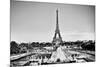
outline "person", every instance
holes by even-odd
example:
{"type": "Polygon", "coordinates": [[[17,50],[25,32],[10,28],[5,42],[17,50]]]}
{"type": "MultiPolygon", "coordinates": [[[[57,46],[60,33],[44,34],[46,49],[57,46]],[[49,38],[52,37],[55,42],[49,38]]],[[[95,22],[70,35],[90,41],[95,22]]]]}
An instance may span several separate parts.
{"type": "Polygon", "coordinates": [[[43,59],[42,58],[41,56],[38,60],[39,65],[41,65],[43,59]]]}
{"type": "Polygon", "coordinates": [[[48,59],[45,55],[45,57],[43,61],[45,63],[47,63],[48,59]]]}

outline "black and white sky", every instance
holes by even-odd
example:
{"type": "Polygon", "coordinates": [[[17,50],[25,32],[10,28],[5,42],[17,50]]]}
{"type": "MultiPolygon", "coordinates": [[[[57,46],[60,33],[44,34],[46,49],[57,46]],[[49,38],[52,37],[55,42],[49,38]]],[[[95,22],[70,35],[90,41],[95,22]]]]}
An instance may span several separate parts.
{"type": "Polygon", "coordinates": [[[51,3],[37,2],[33,2],[15,1],[11,1],[10,12],[11,31],[11,41],[24,42],[51,42],[53,38],[55,32],[56,24],[56,9],[58,9],[59,13],[59,22],[60,32],[63,40],[65,41],[69,41],[84,40],[94,40],[95,38],[95,6],[91,5],[82,5],[66,4],[51,3]]]}

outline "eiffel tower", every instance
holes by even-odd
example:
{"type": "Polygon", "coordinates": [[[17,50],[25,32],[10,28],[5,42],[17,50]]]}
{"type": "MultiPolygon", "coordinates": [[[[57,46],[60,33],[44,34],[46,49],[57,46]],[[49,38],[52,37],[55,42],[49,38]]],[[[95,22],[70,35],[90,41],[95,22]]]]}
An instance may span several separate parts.
{"type": "Polygon", "coordinates": [[[63,42],[62,39],[61,35],[60,34],[59,26],[58,19],[58,8],[56,11],[56,26],[55,35],[54,35],[52,43],[56,45],[58,45],[63,42]]]}

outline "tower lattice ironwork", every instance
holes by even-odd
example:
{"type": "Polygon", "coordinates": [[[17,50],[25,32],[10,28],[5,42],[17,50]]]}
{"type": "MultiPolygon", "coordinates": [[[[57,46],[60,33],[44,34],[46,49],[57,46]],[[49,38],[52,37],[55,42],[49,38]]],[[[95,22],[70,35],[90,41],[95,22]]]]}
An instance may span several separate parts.
{"type": "Polygon", "coordinates": [[[52,43],[58,45],[60,43],[62,43],[62,39],[59,28],[58,17],[58,8],[56,11],[56,28],[55,32],[52,43]]]}

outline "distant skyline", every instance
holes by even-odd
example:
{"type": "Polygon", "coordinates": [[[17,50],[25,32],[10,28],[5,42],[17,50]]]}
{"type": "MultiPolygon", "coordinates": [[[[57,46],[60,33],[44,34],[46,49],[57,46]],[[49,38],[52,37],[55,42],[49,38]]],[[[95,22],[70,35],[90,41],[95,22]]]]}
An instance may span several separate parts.
{"type": "Polygon", "coordinates": [[[59,18],[59,25],[60,31],[62,38],[63,41],[68,41],[85,40],[95,40],[95,6],[91,5],[82,5],[66,4],[49,3],[39,2],[32,2],[16,1],[11,1],[11,6],[10,10],[11,10],[10,14],[11,14],[10,20],[11,24],[11,41],[24,42],[51,42],[53,38],[55,32],[56,26],[56,11],[58,8],[59,14],[58,12],[59,18]]]}

